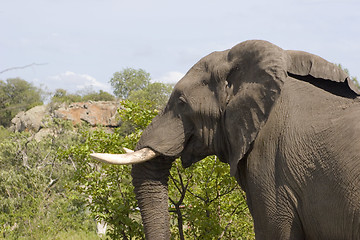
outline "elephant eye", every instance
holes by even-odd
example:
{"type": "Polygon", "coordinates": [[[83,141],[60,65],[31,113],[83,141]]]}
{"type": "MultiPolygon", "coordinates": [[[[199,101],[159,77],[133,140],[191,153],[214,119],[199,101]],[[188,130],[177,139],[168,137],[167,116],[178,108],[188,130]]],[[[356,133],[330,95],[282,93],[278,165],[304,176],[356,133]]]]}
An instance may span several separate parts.
{"type": "Polygon", "coordinates": [[[179,103],[182,104],[187,104],[187,100],[182,96],[180,96],[179,99],[179,103]]]}

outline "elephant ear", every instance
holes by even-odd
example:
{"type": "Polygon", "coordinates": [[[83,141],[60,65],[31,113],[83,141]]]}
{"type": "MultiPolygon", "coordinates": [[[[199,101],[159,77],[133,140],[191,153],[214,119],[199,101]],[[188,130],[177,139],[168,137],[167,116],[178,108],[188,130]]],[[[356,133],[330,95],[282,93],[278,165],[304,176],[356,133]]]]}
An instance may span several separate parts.
{"type": "Polygon", "coordinates": [[[275,102],[279,95],[284,81],[287,77],[286,66],[286,58],[285,51],[269,42],[257,40],[251,40],[239,44],[230,49],[228,56],[228,73],[226,80],[230,94],[229,100],[224,112],[224,125],[228,143],[227,145],[226,158],[229,162],[232,176],[236,174],[238,163],[247,153],[261,128],[265,123],[275,102]]]}
{"type": "Polygon", "coordinates": [[[331,63],[320,57],[306,52],[301,51],[287,50],[286,52],[288,56],[288,63],[287,70],[290,76],[297,78],[306,77],[304,78],[311,77],[321,84],[327,84],[323,81],[331,81],[327,83],[331,85],[331,82],[343,83],[347,85],[350,90],[357,95],[360,95],[360,91],[354,84],[346,73],[336,65],[331,63]]]}

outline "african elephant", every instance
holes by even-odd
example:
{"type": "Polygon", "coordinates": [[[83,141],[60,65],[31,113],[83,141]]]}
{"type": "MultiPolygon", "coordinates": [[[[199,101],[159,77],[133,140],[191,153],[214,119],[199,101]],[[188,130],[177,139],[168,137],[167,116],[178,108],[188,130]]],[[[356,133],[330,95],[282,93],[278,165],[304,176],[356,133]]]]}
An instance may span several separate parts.
{"type": "Polygon", "coordinates": [[[250,40],[241,43],[226,51],[214,52],[197,62],[176,85],[163,112],[156,117],[143,133],[135,152],[125,155],[91,154],[99,160],[114,164],[134,164],[132,168],[133,184],[140,209],[147,239],[170,239],[167,182],[172,161],[180,156],[183,166],[187,167],[209,155],[217,155],[220,160],[230,165],[230,174],[234,176],[246,194],[249,208],[254,220],[256,239],[360,239],[360,93],[346,74],[335,65],[315,55],[306,52],[284,50],[266,41],[250,40]]]}

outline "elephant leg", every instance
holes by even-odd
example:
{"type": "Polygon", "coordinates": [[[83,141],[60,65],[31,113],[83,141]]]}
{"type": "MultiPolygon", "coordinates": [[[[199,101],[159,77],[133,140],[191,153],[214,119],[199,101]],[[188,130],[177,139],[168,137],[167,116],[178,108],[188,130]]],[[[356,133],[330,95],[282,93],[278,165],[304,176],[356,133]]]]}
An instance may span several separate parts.
{"type": "Polygon", "coordinates": [[[275,216],[278,228],[279,235],[279,239],[283,239],[300,240],[305,239],[305,237],[302,225],[300,218],[298,214],[298,203],[297,199],[293,193],[290,188],[285,185],[278,188],[277,194],[277,203],[278,201],[276,214],[275,216]]]}
{"type": "Polygon", "coordinates": [[[264,189],[261,190],[261,193],[252,191],[247,195],[247,199],[254,222],[255,233],[256,239],[268,239],[291,240],[301,240],[305,239],[305,235],[303,229],[301,220],[299,216],[297,208],[298,204],[294,194],[285,186],[277,188],[276,193],[271,194],[270,190],[264,192],[264,189]]]}
{"type": "MultiPolygon", "coordinates": [[[[254,218],[254,222],[255,232],[256,239],[265,240],[273,239],[286,240],[304,240],[305,236],[299,219],[295,217],[296,218],[290,218],[290,216],[281,216],[281,211],[275,214],[275,216],[271,217],[267,217],[261,216],[257,217],[255,214],[254,218]],[[260,218],[262,220],[256,220],[260,218]]],[[[289,213],[286,214],[289,215],[289,213]]]]}

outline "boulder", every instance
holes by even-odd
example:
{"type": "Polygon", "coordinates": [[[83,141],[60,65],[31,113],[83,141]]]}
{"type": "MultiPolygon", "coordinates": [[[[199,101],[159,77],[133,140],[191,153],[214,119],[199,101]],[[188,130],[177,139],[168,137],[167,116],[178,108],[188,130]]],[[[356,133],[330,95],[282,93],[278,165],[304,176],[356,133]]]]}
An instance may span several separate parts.
{"type": "Polygon", "coordinates": [[[45,138],[46,137],[50,135],[52,136],[54,135],[52,130],[49,128],[41,128],[39,131],[34,134],[34,139],[38,142],[45,138]]]}
{"type": "Polygon", "coordinates": [[[95,127],[96,126],[115,127],[119,125],[119,123],[116,119],[117,109],[120,105],[116,102],[112,101],[99,101],[97,102],[90,101],[86,102],[81,102],[73,103],[67,106],[62,107],[54,111],[54,117],[68,120],[72,121],[73,125],[79,124],[83,121],[95,127]]]}
{"type": "MultiPolygon", "coordinates": [[[[25,112],[20,112],[12,119],[10,129],[15,132],[27,131],[40,132],[41,129],[46,127],[44,123],[52,118],[58,118],[71,121],[75,125],[85,122],[94,127],[98,126],[102,126],[111,128],[119,126],[119,122],[117,119],[117,109],[120,105],[119,102],[111,101],[89,101],[87,102],[79,102],[68,105],[62,104],[57,110],[51,111],[50,108],[45,105],[37,106],[25,112]]],[[[45,133],[47,131],[43,131],[39,136],[45,133]]]]}
{"type": "Polygon", "coordinates": [[[15,132],[19,132],[27,130],[30,131],[38,132],[43,125],[43,120],[48,113],[46,105],[42,105],[32,108],[25,112],[20,112],[12,119],[10,129],[15,132]]]}

